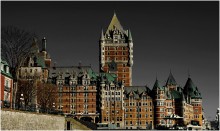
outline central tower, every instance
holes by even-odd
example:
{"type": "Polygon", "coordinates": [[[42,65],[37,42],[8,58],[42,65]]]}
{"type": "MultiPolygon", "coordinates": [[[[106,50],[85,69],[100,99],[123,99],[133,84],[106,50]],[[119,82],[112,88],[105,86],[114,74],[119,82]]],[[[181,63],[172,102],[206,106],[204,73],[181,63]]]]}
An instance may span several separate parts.
{"type": "Polygon", "coordinates": [[[100,68],[100,72],[113,73],[117,75],[117,81],[120,81],[124,83],[124,86],[131,86],[132,84],[132,76],[133,56],[133,42],[130,30],[124,30],[119,21],[115,13],[114,14],[110,23],[107,30],[106,29],[105,34],[102,29],[100,40],[99,43],[100,49],[99,53],[100,68]]]}

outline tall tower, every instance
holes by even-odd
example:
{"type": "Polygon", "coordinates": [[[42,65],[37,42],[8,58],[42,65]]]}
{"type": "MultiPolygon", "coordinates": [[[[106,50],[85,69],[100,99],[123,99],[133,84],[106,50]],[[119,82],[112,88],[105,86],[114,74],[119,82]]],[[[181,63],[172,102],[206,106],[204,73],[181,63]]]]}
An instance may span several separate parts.
{"type": "Polygon", "coordinates": [[[100,68],[100,72],[104,72],[113,73],[117,75],[117,80],[123,82],[125,86],[131,86],[132,84],[132,76],[133,56],[133,42],[130,30],[124,30],[119,21],[115,13],[114,14],[110,23],[107,30],[106,29],[105,34],[102,29],[100,40],[99,43],[100,49],[99,53],[100,68]]]}

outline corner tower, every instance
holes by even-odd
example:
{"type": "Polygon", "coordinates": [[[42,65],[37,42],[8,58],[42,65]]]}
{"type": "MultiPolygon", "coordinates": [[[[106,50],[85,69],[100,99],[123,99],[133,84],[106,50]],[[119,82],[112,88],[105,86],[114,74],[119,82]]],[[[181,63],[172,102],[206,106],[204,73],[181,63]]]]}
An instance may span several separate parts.
{"type": "Polygon", "coordinates": [[[100,68],[100,72],[104,72],[113,73],[117,75],[117,81],[119,81],[123,82],[125,86],[131,86],[132,84],[132,76],[133,56],[133,42],[130,30],[124,30],[119,21],[115,13],[114,14],[110,23],[107,30],[104,33],[102,29],[100,40],[99,43],[100,49],[99,54],[100,68]]]}

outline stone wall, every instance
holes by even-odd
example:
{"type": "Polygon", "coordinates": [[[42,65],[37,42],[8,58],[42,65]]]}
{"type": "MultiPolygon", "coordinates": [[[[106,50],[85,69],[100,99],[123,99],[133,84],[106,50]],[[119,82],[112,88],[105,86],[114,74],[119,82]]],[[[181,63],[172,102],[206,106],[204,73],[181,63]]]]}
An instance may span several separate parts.
{"type": "Polygon", "coordinates": [[[35,113],[23,112],[19,111],[1,110],[1,130],[64,130],[65,128],[65,118],[64,116],[52,115],[35,113]]]}

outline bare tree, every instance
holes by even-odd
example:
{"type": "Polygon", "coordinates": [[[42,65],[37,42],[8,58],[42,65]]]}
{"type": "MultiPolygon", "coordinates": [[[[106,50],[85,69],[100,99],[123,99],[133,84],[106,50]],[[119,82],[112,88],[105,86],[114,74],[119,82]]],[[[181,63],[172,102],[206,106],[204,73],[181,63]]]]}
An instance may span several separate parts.
{"type": "Polygon", "coordinates": [[[33,101],[34,97],[35,99],[37,94],[36,85],[36,80],[18,80],[18,87],[17,96],[18,96],[16,100],[17,105],[18,103],[18,107],[19,109],[22,105],[24,109],[27,110],[27,107],[31,107],[34,102],[33,101]]]}
{"type": "Polygon", "coordinates": [[[53,110],[55,109],[57,94],[58,94],[57,90],[57,86],[53,84],[47,83],[40,83],[40,81],[37,85],[37,101],[38,105],[42,111],[43,112],[49,112],[47,111],[53,110]]]}
{"type": "Polygon", "coordinates": [[[10,71],[12,74],[15,83],[13,91],[13,108],[15,108],[15,103],[17,91],[18,70],[18,69],[22,64],[26,58],[29,54],[31,45],[31,40],[32,42],[33,38],[37,38],[35,34],[13,26],[3,26],[1,32],[1,57],[8,62],[9,65],[11,70],[10,71]]]}

